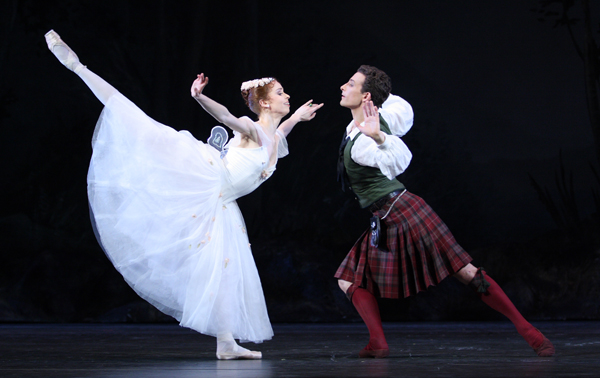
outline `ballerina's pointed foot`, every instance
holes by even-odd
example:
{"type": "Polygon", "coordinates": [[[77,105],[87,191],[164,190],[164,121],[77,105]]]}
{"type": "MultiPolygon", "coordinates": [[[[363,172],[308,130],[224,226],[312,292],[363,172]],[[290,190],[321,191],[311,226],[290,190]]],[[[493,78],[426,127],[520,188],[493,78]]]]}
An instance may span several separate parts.
{"type": "Polygon", "coordinates": [[[45,38],[49,49],[57,58],[60,62],[73,72],[77,73],[86,66],[81,64],[78,57],[60,37],[54,30],[51,30],[45,34],[45,38]]]}

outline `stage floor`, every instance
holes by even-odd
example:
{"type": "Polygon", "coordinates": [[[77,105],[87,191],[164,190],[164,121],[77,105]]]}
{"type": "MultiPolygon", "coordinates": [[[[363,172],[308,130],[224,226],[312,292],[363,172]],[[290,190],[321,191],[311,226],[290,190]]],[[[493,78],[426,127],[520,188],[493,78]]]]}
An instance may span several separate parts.
{"type": "Polygon", "coordinates": [[[0,377],[65,377],[157,377],[393,377],[570,377],[600,377],[600,322],[534,322],[556,346],[556,356],[539,359],[508,322],[429,322],[424,323],[384,323],[391,355],[384,359],[362,359],[356,354],[368,342],[368,333],[364,324],[274,324],[274,340],[258,344],[242,344],[263,352],[263,359],[251,361],[220,361],[215,358],[215,339],[172,324],[131,325],[127,324],[74,324],[56,325],[0,324],[0,377]]]}

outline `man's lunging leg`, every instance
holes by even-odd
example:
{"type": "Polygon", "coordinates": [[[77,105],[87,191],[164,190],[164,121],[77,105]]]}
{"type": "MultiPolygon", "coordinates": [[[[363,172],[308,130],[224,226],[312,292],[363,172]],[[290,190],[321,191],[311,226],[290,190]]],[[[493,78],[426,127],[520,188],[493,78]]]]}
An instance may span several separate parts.
{"type": "Polygon", "coordinates": [[[554,355],[555,350],[553,344],[538,330],[525,319],[520,313],[498,284],[481,268],[477,269],[473,265],[469,264],[456,276],[461,282],[466,283],[476,292],[480,299],[490,307],[506,316],[515,326],[518,332],[534,350],[540,357],[548,357],[554,355]],[[470,281],[467,278],[473,277],[470,281]]]}
{"type": "Polygon", "coordinates": [[[340,280],[340,286],[344,292],[348,295],[359,314],[365,323],[369,331],[370,337],[368,345],[359,352],[359,357],[363,358],[365,357],[382,358],[389,355],[389,348],[383,331],[381,319],[377,301],[374,295],[364,289],[351,284],[346,281],[340,280]]]}

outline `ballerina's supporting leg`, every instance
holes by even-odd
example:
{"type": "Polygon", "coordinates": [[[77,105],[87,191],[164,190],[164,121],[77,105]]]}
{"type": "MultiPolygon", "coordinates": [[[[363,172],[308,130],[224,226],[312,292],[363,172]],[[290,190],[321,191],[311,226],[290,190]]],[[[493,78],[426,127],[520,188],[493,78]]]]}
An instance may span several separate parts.
{"type": "MultiPolygon", "coordinates": [[[[232,333],[223,330],[231,329],[228,323],[227,319],[222,319],[228,317],[228,314],[232,314],[230,311],[224,311],[221,321],[223,321],[222,326],[223,331],[219,332],[217,336],[217,348],[216,355],[218,359],[226,360],[233,359],[262,359],[262,353],[258,351],[251,351],[238,345],[233,337],[232,333]]],[[[223,303],[215,303],[216,307],[223,303]]],[[[224,307],[220,308],[224,310],[224,307]]]]}
{"type": "Polygon", "coordinates": [[[239,312],[239,308],[228,293],[227,288],[231,288],[236,286],[239,279],[232,269],[224,269],[222,275],[218,293],[214,305],[214,310],[218,317],[217,351],[216,355],[218,359],[226,360],[233,359],[262,359],[262,353],[258,351],[251,351],[238,345],[235,340],[231,332],[234,322],[233,317],[239,312]]]}
{"type": "Polygon", "coordinates": [[[60,37],[57,33],[51,30],[45,35],[49,50],[56,56],[58,60],[70,70],[76,73],[92,91],[97,98],[105,105],[110,97],[118,91],[108,83],[90,70],[80,62],[78,57],[60,37]]]}

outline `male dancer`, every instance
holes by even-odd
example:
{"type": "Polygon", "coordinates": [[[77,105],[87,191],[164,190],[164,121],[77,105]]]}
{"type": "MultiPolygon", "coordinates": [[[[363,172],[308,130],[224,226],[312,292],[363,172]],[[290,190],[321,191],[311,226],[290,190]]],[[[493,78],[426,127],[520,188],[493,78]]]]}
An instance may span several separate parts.
{"type": "Polygon", "coordinates": [[[342,94],[340,105],[350,109],[353,119],[347,127],[340,151],[340,160],[338,164],[338,178],[342,183],[342,189],[349,185],[363,208],[369,208],[373,215],[371,226],[354,245],[335,274],[341,288],[354,305],[368,328],[370,335],[369,344],[359,352],[359,357],[383,358],[389,355],[389,349],[383,331],[376,297],[391,298],[408,297],[437,284],[450,275],[473,288],[484,303],[509,318],[519,333],[540,357],[553,356],[555,347],[542,333],[525,320],[496,282],[483,270],[472,265],[472,258],[458,244],[445,224],[421,198],[409,192],[395,177],[406,169],[412,157],[410,151],[400,138],[409,130],[413,123],[413,112],[410,104],[400,97],[391,94],[391,80],[386,73],[372,66],[363,65],[341,88],[342,94]]]}

